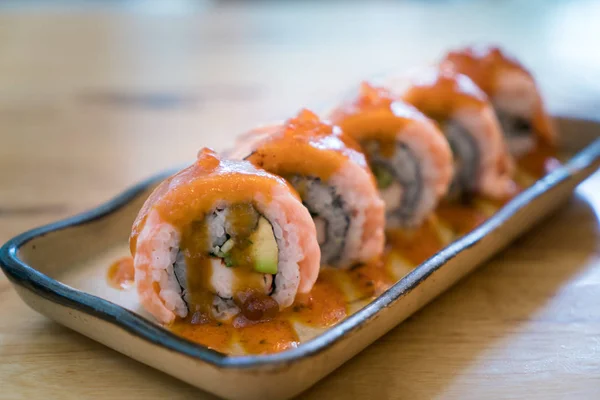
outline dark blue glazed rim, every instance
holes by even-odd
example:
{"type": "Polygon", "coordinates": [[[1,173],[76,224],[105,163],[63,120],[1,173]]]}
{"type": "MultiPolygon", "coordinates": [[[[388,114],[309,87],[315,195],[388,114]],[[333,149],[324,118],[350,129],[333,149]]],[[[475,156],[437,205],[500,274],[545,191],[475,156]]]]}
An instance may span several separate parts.
{"type": "Polygon", "coordinates": [[[18,249],[33,238],[71,227],[90,223],[119,209],[138,196],[148,188],[166,178],[170,174],[162,173],[134,186],[105,204],[82,214],[23,233],[10,240],[0,248],[0,265],[11,282],[35,293],[53,302],[94,316],[117,326],[141,339],[221,368],[252,368],[264,366],[281,367],[307,357],[318,354],[339,341],[346,335],[360,328],[376,316],[378,312],[387,307],[414,289],[423,281],[462,251],[475,245],[485,236],[507,221],[528,203],[545,194],[551,195],[551,190],[576,175],[579,171],[600,164],[600,138],[596,140],[577,154],[565,165],[552,172],[519,195],[483,224],[472,232],[447,247],[408,274],[385,292],[362,309],[320,335],[296,348],[270,355],[246,356],[227,356],[189,341],[122,307],[103,299],[67,286],[39,272],[18,258],[18,249]]]}

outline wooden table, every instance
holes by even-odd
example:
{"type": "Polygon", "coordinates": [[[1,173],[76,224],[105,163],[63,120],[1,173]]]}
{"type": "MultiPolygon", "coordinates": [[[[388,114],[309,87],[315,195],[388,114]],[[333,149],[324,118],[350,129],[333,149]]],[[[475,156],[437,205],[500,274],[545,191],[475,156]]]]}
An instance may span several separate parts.
{"type": "MultiPolygon", "coordinates": [[[[289,2],[166,2],[136,10],[130,1],[121,5],[16,5],[12,2],[0,5],[0,238],[2,242],[24,230],[73,214],[103,202],[136,181],[162,169],[189,161],[202,145],[222,149],[234,136],[259,122],[288,117],[302,106],[318,107],[328,103],[362,77],[382,71],[433,61],[446,47],[477,41],[495,41],[512,50],[535,71],[554,112],[585,116],[600,108],[600,56],[597,50],[600,39],[600,5],[590,2],[539,2],[413,2],[393,3],[289,2]]],[[[568,206],[496,258],[306,393],[306,398],[541,398],[598,398],[600,391],[600,231],[597,219],[600,214],[600,175],[582,185],[568,206]]],[[[141,399],[208,398],[207,394],[153,370],[50,321],[25,307],[3,276],[0,280],[0,398],[137,398],[141,399]]]]}

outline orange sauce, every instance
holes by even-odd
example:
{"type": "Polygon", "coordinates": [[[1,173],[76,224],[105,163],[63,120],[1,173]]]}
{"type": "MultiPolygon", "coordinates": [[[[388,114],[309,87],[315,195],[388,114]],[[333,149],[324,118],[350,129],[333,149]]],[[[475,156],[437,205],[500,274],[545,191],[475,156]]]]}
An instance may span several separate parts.
{"type": "MultiPolygon", "coordinates": [[[[195,312],[185,319],[177,321],[169,327],[175,333],[189,340],[226,354],[231,353],[234,346],[239,345],[246,354],[267,354],[279,352],[296,347],[300,344],[300,339],[294,327],[294,323],[320,328],[325,328],[335,325],[347,317],[350,303],[357,298],[348,298],[340,286],[341,279],[346,278],[356,296],[361,299],[368,299],[378,296],[397,282],[388,261],[391,254],[400,255],[416,267],[441,249],[444,245],[441,237],[436,228],[436,217],[432,216],[420,227],[412,231],[400,231],[388,232],[388,247],[382,258],[344,270],[323,268],[311,292],[307,294],[298,294],[293,305],[277,314],[264,314],[262,319],[250,320],[242,313],[235,317],[232,322],[221,323],[209,318],[205,312],[195,312]]],[[[440,205],[436,213],[439,219],[449,225],[456,234],[462,235],[473,229],[485,220],[485,216],[472,206],[453,203],[445,203],[440,205]]]]}
{"type": "Polygon", "coordinates": [[[132,257],[126,256],[114,262],[108,269],[107,278],[110,286],[122,290],[126,290],[132,287],[134,283],[135,271],[132,257]]]}
{"type": "Polygon", "coordinates": [[[234,322],[236,338],[247,354],[267,354],[279,352],[299,346],[299,338],[291,322],[287,320],[277,319],[258,322],[251,322],[242,317],[238,317],[234,322]]]}
{"type": "MultiPolygon", "coordinates": [[[[361,299],[368,299],[378,296],[397,282],[387,261],[391,254],[400,255],[416,267],[445,246],[436,228],[436,217],[432,216],[420,227],[412,231],[400,231],[388,232],[388,247],[382,258],[344,270],[323,268],[315,285],[309,294],[298,294],[293,305],[275,315],[265,315],[261,320],[250,320],[242,312],[229,323],[220,323],[206,317],[207,313],[197,312],[183,320],[176,321],[169,329],[187,339],[224,353],[231,353],[234,346],[238,344],[246,354],[270,354],[296,347],[300,344],[300,339],[294,327],[294,323],[320,328],[325,328],[335,325],[348,316],[350,302],[357,298],[349,299],[340,286],[341,277],[347,278],[354,293],[361,299]]],[[[439,206],[437,216],[459,235],[464,234],[473,229],[485,220],[485,216],[472,206],[453,203],[446,203],[439,206]]]]}
{"type": "Polygon", "coordinates": [[[412,230],[400,229],[387,232],[387,238],[393,250],[415,265],[419,265],[441,250],[445,246],[436,228],[434,220],[435,216],[432,216],[420,226],[412,230]]]}
{"type": "Polygon", "coordinates": [[[247,354],[265,354],[279,352],[298,345],[299,339],[290,321],[281,318],[259,321],[252,321],[247,319],[242,315],[237,316],[231,323],[221,323],[214,320],[201,313],[195,313],[183,320],[178,320],[169,327],[171,331],[189,340],[220,352],[227,353],[231,350],[233,343],[239,343],[247,354]]]}
{"type": "MultiPolygon", "coordinates": [[[[294,118],[288,120],[281,125],[263,127],[253,132],[255,136],[263,135],[263,131],[271,134],[263,139],[257,140],[250,155],[237,155],[243,156],[254,165],[283,177],[294,175],[313,176],[326,181],[340,169],[349,159],[363,167],[366,171],[370,171],[363,155],[359,150],[359,145],[350,137],[343,135],[339,127],[323,121],[316,115],[310,111],[304,109],[294,118]]],[[[246,137],[252,141],[252,132],[246,137]]]]}
{"type": "Polygon", "coordinates": [[[367,263],[358,265],[354,267],[347,272],[350,278],[354,288],[359,294],[361,298],[376,297],[385,291],[397,281],[392,275],[383,259],[379,259],[367,263]]]}
{"type": "Polygon", "coordinates": [[[458,73],[452,68],[442,68],[436,69],[431,69],[427,70],[416,79],[414,83],[406,92],[403,96],[404,100],[411,104],[424,113],[429,116],[442,117],[444,119],[451,115],[457,110],[470,107],[478,109],[488,106],[487,96],[465,75],[458,73]]]}
{"type": "Polygon", "coordinates": [[[325,270],[320,276],[312,291],[308,294],[300,294],[293,305],[274,317],[256,321],[250,320],[242,314],[237,315],[231,323],[221,323],[213,320],[200,313],[195,313],[190,317],[176,322],[169,328],[175,333],[212,349],[226,353],[231,348],[232,342],[239,343],[247,354],[265,354],[278,352],[295,347],[299,344],[299,338],[293,326],[293,321],[312,326],[324,328],[336,324],[347,316],[347,301],[343,293],[336,283],[334,272],[325,270]]]}
{"type": "Polygon", "coordinates": [[[535,180],[544,176],[560,165],[560,161],[557,158],[557,152],[555,147],[543,143],[539,143],[534,150],[523,156],[517,160],[517,167],[534,176],[535,180]]]}
{"type": "MultiPolygon", "coordinates": [[[[345,270],[322,269],[315,285],[310,293],[297,295],[294,305],[278,313],[264,313],[258,320],[250,320],[243,312],[228,323],[220,323],[208,317],[207,310],[201,309],[182,320],[178,320],[169,327],[173,332],[187,339],[223,353],[231,353],[234,346],[238,345],[248,354],[268,354],[282,351],[299,346],[300,339],[294,327],[295,323],[321,328],[326,328],[338,323],[347,317],[351,299],[347,297],[341,287],[340,278],[347,278],[355,293],[363,299],[376,297],[397,282],[388,262],[391,254],[398,254],[416,267],[445,246],[436,225],[436,217],[432,216],[421,226],[413,230],[387,232],[388,247],[383,258],[345,270]]],[[[486,220],[485,214],[472,205],[449,202],[443,202],[436,211],[437,218],[444,223],[457,235],[463,235],[471,231],[486,220]]],[[[194,254],[206,254],[206,233],[187,234],[185,230],[192,228],[188,225],[183,231],[181,248],[187,252],[186,259],[189,268],[202,261],[194,260],[194,254]]],[[[133,281],[133,260],[129,257],[116,261],[109,270],[109,281],[123,287],[120,282],[133,281]]],[[[553,159],[553,153],[549,149],[541,148],[525,159],[519,160],[519,167],[536,172],[537,178],[549,160],[553,159]]],[[[252,224],[247,220],[254,217],[242,207],[235,217],[240,229],[252,224]]],[[[190,274],[187,279],[190,287],[194,286],[193,275],[202,280],[197,284],[202,286],[208,278],[197,274],[190,274]]],[[[201,167],[208,170],[221,167],[212,160],[206,159],[201,167]]],[[[501,199],[492,204],[500,207],[510,199],[501,199]]],[[[195,265],[209,275],[210,267],[195,265]]],[[[236,299],[236,302],[246,303],[244,299],[236,299]]],[[[248,232],[240,232],[241,237],[248,232]]]]}
{"type": "Polygon", "coordinates": [[[208,318],[204,315],[199,313],[195,313],[191,316],[183,320],[179,320],[170,326],[171,331],[189,340],[200,344],[212,349],[226,354],[230,348],[233,338],[234,328],[229,324],[221,323],[208,318]]]}
{"type": "Polygon", "coordinates": [[[494,95],[498,89],[498,77],[503,73],[510,70],[520,72],[530,77],[531,75],[520,63],[504,54],[498,47],[479,47],[475,48],[466,48],[459,51],[452,51],[447,54],[441,64],[450,64],[458,71],[468,76],[485,92],[490,96],[494,95]]]}
{"type": "Polygon", "coordinates": [[[385,89],[371,85],[363,81],[357,96],[333,111],[329,117],[334,123],[341,127],[344,133],[358,141],[376,140],[382,143],[381,148],[385,156],[393,156],[398,133],[402,131],[409,125],[417,121],[427,121],[426,117],[412,106],[398,99],[385,89]],[[389,149],[387,154],[384,149],[389,149]]]}
{"type": "MultiPolygon", "coordinates": [[[[502,76],[508,74],[518,74],[534,83],[534,79],[530,72],[520,63],[515,59],[505,54],[497,47],[487,47],[477,46],[449,52],[441,63],[444,67],[448,67],[468,76],[492,99],[501,89],[502,76]]],[[[544,107],[542,97],[535,90],[536,102],[533,107],[533,127],[537,134],[547,143],[554,143],[556,139],[556,133],[549,116],[544,107]]]]}
{"type": "MultiPolygon", "coordinates": [[[[251,250],[251,236],[258,222],[259,216],[253,204],[247,202],[230,205],[226,219],[229,226],[229,233],[234,244],[224,258],[224,268],[231,268],[233,279],[233,293],[256,292],[255,299],[264,289],[264,283],[262,274],[257,274],[254,268],[254,262],[251,250]]],[[[212,304],[214,291],[211,280],[213,273],[213,262],[218,262],[219,266],[222,262],[209,255],[211,245],[208,224],[205,220],[195,220],[183,228],[180,250],[184,254],[187,268],[187,287],[191,297],[191,302],[190,306],[192,310],[208,313],[212,304]]],[[[250,304],[259,304],[255,300],[250,304]]]]}
{"type": "Polygon", "coordinates": [[[217,159],[216,153],[204,148],[199,154],[197,162],[162,182],[150,196],[143,206],[134,223],[130,240],[130,251],[135,254],[137,241],[137,237],[142,230],[148,216],[152,210],[157,211],[163,221],[167,222],[180,229],[186,226],[189,222],[211,210],[220,202],[225,201],[230,204],[243,203],[247,202],[251,193],[262,193],[265,203],[269,203],[274,190],[280,189],[289,190],[289,186],[285,180],[261,170],[253,168],[250,164],[217,159]],[[197,197],[196,193],[203,193],[197,197]]]}
{"type": "Polygon", "coordinates": [[[436,210],[436,214],[441,221],[449,225],[451,230],[458,235],[465,235],[483,223],[487,219],[484,213],[470,205],[466,205],[459,203],[444,202],[440,204],[436,210]]]}
{"type": "Polygon", "coordinates": [[[190,308],[192,312],[209,313],[213,298],[212,294],[210,294],[210,281],[212,274],[212,265],[210,260],[206,255],[208,246],[209,236],[207,225],[204,221],[192,221],[183,231],[180,246],[182,251],[185,256],[188,289],[191,296],[191,301],[190,308]]]}
{"type": "Polygon", "coordinates": [[[347,316],[347,301],[344,294],[336,282],[336,274],[338,271],[326,269],[322,269],[318,279],[310,293],[306,294],[298,294],[296,299],[293,305],[282,313],[280,318],[284,319],[288,318],[310,326],[327,327],[335,324],[343,319],[347,316]]]}

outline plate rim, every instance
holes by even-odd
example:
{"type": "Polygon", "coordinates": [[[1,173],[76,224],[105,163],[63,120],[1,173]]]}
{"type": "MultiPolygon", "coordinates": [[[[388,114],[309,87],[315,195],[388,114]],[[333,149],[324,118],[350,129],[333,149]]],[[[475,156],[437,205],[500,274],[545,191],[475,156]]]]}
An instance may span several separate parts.
{"type": "MultiPolygon", "coordinates": [[[[0,266],[10,281],[53,302],[85,313],[116,326],[143,340],[220,368],[235,369],[244,369],[260,367],[283,367],[324,351],[344,338],[349,332],[359,329],[379,313],[419,286],[423,281],[463,251],[475,245],[529,203],[573,176],[579,171],[600,161],[600,136],[577,153],[565,164],[540,179],[508,203],[476,229],[446,247],[410,272],[364,307],[324,332],[297,347],[276,354],[258,355],[229,356],[210,349],[179,336],[140,315],[102,298],[70,287],[38,271],[17,257],[19,249],[33,239],[61,230],[94,222],[122,208],[150,187],[176,172],[178,168],[156,174],[130,187],[117,196],[94,208],[71,217],[29,230],[10,239],[0,249],[0,266]]],[[[558,117],[575,121],[596,123],[600,132],[600,121],[590,119],[558,117]]]]}

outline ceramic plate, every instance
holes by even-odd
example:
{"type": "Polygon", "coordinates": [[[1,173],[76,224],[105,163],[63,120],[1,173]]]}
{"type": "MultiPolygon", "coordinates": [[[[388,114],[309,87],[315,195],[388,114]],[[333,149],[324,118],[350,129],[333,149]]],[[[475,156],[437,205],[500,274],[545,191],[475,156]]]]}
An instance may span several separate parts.
{"type": "Polygon", "coordinates": [[[106,267],[117,258],[127,254],[127,241],[132,222],[143,202],[158,182],[169,174],[163,174],[133,187],[108,203],[78,216],[27,232],[12,239],[0,249],[0,262],[4,271],[23,300],[35,310],[118,351],[205,390],[227,398],[264,399],[290,397],[308,388],[398,324],[557,208],[569,198],[574,188],[600,166],[600,123],[558,117],[557,122],[563,138],[560,151],[568,162],[534,184],[514,199],[475,230],[453,243],[418,267],[406,271],[399,281],[373,300],[356,304],[347,318],[327,330],[303,332],[300,346],[280,353],[254,356],[221,354],[177,336],[157,324],[139,308],[134,291],[124,292],[111,288],[106,282],[106,267]]]}

